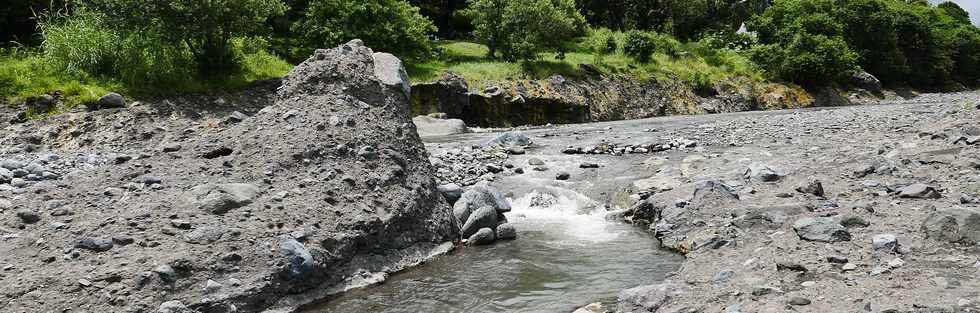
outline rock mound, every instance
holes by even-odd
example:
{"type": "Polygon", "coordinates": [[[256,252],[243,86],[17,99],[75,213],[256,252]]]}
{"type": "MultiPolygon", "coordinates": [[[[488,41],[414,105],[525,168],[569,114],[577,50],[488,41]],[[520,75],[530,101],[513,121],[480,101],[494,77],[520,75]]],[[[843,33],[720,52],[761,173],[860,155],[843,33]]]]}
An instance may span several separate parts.
{"type": "MultiPolygon", "coordinates": [[[[11,196],[0,225],[2,265],[13,264],[0,277],[0,289],[7,309],[20,312],[60,312],[74,307],[93,312],[239,312],[288,311],[317,298],[329,287],[359,285],[359,279],[373,273],[395,271],[418,263],[447,248],[443,243],[460,237],[450,208],[436,188],[428,156],[409,117],[409,85],[399,60],[390,55],[375,53],[356,40],[332,49],[320,50],[285,77],[274,102],[238,122],[182,129],[179,120],[140,112],[142,121],[181,130],[125,148],[110,140],[88,142],[86,149],[108,154],[124,148],[130,157],[102,160],[82,174],[69,173],[52,183],[26,184],[11,196]],[[40,209],[37,220],[32,216],[16,217],[11,211],[40,209]],[[161,146],[181,148],[161,150],[161,146]]],[[[148,109],[137,106],[126,110],[90,112],[96,119],[113,114],[126,117],[148,109]]],[[[130,129],[120,129],[115,137],[125,138],[130,129]]],[[[57,145],[40,138],[37,147],[57,145]]]]}

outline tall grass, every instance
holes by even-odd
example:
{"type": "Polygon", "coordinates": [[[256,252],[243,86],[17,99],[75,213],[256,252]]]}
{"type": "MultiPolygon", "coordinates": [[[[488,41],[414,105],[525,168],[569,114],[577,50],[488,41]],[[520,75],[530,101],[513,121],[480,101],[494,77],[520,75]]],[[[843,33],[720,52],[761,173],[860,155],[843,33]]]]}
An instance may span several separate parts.
{"type": "Polygon", "coordinates": [[[95,75],[103,75],[112,73],[120,39],[118,35],[108,29],[99,15],[85,10],[80,10],[71,18],[56,12],[39,16],[40,20],[39,26],[44,39],[42,46],[45,58],[49,61],[52,66],[74,75],[88,74],[95,75]]]}
{"type": "Polygon", "coordinates": [[[26,50],[14,51],[0,51],[0,99],[6,100],[10,102],[22,102],[28,98],[55,91],[60,91],[67,99],[66,108],[70,108],[82,103],[92,102],[110,91],[119,91],[124,88],[117,82],[95,79],[88,75],[67,75],[50,67],[45,57],[38,52],[26,50]]]}
{"type": "Polygon", "coordinates": [[[173,42],[152,28],[123,31],[114,31],[99,14],[79,9],[69,15],[55,13],[38,17],[43,41],[40,49],[0,49],[0,101],[19,102],[38,95],[59,91],[66,99],[66,109],[82,103],[93,102],[106,93],[113,91],[136,97],[180,92],[199,92],[240,88],[255,80],[284,76],[293,66],[270,52],[268,43],[259,38],[236,38],[232,40],[232,52],[238,65],[234,72],[219,76],[199,76],[192,51],[182,42],[173,42]]]}
{"type": "Polygon", "coordinates": [[[70,15],[59,13],[51,13],[40,17],[40,29],[44,40],[41,47],[45,58],[52,67],[71,75],[88,75],[116,79],[130,86],[142,87],[183,81],[194,74],[193,56],[187,46],[180,42],[171,42],[156,30],[150,28],[118,32],[108,25],[103,15],[79,7],[70,15]]]}

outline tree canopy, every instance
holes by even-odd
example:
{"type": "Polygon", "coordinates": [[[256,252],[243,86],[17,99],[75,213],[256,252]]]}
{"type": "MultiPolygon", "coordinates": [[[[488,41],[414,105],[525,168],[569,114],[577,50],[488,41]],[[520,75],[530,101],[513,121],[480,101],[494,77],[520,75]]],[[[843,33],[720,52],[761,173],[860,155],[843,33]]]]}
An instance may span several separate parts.
{"type": "Polygon", "coordinates": [[[542,51],[563,52],[563,45],[571,39],[584,33],[586,23],[584,18],[576,8],[574,0],[471,0],[467,13],[471,18],[475,29],[474,36],[489,46],[489,57],[494,58],[499,50],[504,58],[511,61],[533,59],[542,51]]]}

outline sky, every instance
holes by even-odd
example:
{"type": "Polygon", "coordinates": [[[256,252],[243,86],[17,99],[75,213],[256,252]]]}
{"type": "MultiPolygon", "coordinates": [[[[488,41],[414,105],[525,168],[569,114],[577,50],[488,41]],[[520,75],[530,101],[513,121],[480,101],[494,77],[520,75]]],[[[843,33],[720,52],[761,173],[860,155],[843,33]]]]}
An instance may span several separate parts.
{"type": "MultiPolygon", "coordinates": [[[[980,0],[948,0],[956,3],[965,10],[969,12],[971,19],[974,24],[980,25],[980,0]]],[[[935,4],[941,3],[947,0],[928,0],[932,3],[935,4]]]]}

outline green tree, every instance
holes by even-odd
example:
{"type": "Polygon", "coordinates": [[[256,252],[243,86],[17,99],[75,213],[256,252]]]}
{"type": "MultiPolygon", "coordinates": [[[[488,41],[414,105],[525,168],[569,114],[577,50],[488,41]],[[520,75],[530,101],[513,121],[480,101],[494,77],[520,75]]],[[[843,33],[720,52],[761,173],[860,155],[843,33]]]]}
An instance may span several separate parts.
{"type": "Polygon", "coordinates": [[[538,53],[545,51],[553,51],[563,56],[564,46],[575,37],[583,34],[586,25],[584,17],[579,13],[573,0],[471,0],[468,12],[475,28],[474,35],[489,46],[489,57],[494,58],[499,49],[503,58],[510,61],[535,59],[538,53]]]}
{"type": "Polygon", "coordinates": [[[952,39],[951,46],[956,52],[950,57],[955,63],[954,68],[957,70],[953,72],[955,80],[969,85],[980,84],[980,53],[980,28],[967,24],[955,29],[951,35],[952,39]]]}
{"type": "Polygon", "coordinates": [[[980,44],[973,35],[976,27],[962,23],[946,12],[951,6],[944,8],[933,7],[921,1],[895,0],[777,0],[765,13],[755,18],[749,23],[750,29],[757,32],[761,46],[755,49],[753,59],[783,77],[794,80],[814,80],[840,78],[847,73],[833,73],[812,68],[809,59],[823,58],[830,66],[827,70],[847,71],[847,66],[836,66],[847,63],[848,58],[835,57],[825,52],[836,50],[843,56],[855,52],[860,68],[873,74],[887,84],[908,83],[919,88],[935,88],[947,85],[951,79],[967,84],[975,84],[975,47],[980,44]],[[810,50],[799,43],[815,44],[810,50]]]}
{"type": "Polygon", "coordinates": [[[470,18],[474,26],[474,36],[482,41],[487,45],[489,50],[488,57],[495,58],[497,53],[501,46],[507,39],[507,29],[505,28],[504,17],[506,8],[514,1],[511,0],[470,0],[466,13],[470,18]]]}
{"type": "Polygon", "coordinates": [[[299,54],[308,54],[315,49],[333,46],[354,39],[361,39],[369,46],[377,50],[389,52],[408,57],[424,56],[430,53],[433,47],[427,35],[437,30],[433,23],[420,14],[418,8],[403,0],[365,0],[359,1],[337,0],[311,0],[303,18],[293,25],[293,32],[299,35],[302,43],[299,54]]]}
{"type": "Polygon", "coordinates": [[[954,2],[946,1],[947,2],[940,3],[937,7],[944,13],[952,18],[956,21],[963,24],[971,24],[970,19],[969,13],[954,2]]]}
{"type": "Polygon", "coordinates": [[[641,62],[645,62],[649,61],[652,54],[656,52],[675,57],[681,54],[681,44],[675,39],[668,35],[660,34],[654,32],[633,30],[629,31],[625,34],[625,42],[623,46],[624,53],[636,59],[641,62]]]}

